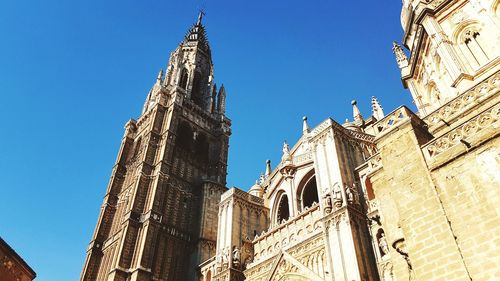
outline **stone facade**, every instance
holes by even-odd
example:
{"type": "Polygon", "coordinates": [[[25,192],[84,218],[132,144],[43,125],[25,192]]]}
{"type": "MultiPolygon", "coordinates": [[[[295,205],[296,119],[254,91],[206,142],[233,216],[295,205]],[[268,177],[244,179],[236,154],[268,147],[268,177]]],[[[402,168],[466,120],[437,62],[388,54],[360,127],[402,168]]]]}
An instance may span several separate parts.
{"type": "Polygon", "coordinates": [[[35,279],[36,275],[35,271],[12,249],[1,237],[0,240],[0,280],[5,281],[31,281],[35,279]]]}
{"type": "Polygon", "coordinates": [[[500,234],[498,208],[500,197],[496,187],[500,185],[500,159],[498,138],[500,89],[499,58],[499,1],[405,1],[401,18],[405,32],[403,44],[409,47],[410,54],[407,58],[401,47],[395,43],[394,50],[401,70],[403,84],[409,88],[418,109],[416,114],[405,107],[400,107],[373,124],[376,145],[378,153],[358,168],[363,188],[369,196],[366,199],[380,275],[383,280],[494,280],[499,274],[500,247],[495,240],[500,234]]]}
{"type": "Polygon", "coordinates": [[[312,129],[304,117],[301,138],[292,146],[283,144],[281,161],[274,167],[267,160],[264,173],[248,191],[224,187],[230,121],[224,115],[225,90],[215,91],[210,52],[200,20],[192,28],[179,48],[172,54],[166,76],[161,73],[149,95],[140,120],[129,122],[95,234],[90,246],[82,280],[200,280],[204,281],[277,280],[342,280],[346,281],[445,280],[493,280],[500,275],[500,220],[499,216],[500,156],[498,139],[500,107],[499,39],[500,5],[498,0],[436,0],[432,1],[404,0],[401,19],[405,34],[401,45],[394,41],[393,50],[401,73],[403,85],[408,88],[418,109],[416,114],[403,105],[386,115],[375,97],[371,98],[372,116],[364,119],[356,102],[352,101],[353,119],[340,124],[329,118],[312,129]],[[194,81],[203,81],[210,86],[202,94],[194,81]],[[137,150],[139,136],[147,137],[148,144],[137,150]],[[198,139],[206,139],[209,146],[199,146],[198,139]]]}

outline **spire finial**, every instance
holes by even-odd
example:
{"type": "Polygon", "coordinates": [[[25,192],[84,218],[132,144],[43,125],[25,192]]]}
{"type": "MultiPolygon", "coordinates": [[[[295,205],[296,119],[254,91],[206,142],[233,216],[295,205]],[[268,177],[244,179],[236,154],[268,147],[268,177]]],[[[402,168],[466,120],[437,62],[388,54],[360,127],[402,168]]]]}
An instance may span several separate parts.
{"type": "Polygon", "coordinates": [[[271,162],[270,160],[266,160],[266,168],[265,175],[266,177],[270,176],[271,172],[271,162]]]}
{"type": "Polygon", "coordinates": [[[199,12],[197,23],[196,25],[201,25],[202,23],[202,19],[205,14],[204,10],[202,9],[200,9],[199,12]]]}
{"type": "Polygon", "coordinates": [[[307,121],[307,116],[304,116],[303,119],[303,134],[305,134],[309,133],[310,129],[307,121]]]}
{"type": "Polygon", "coordinates": [[[353,114],[354,120],[358,125],[363,123],[364,121],[359,109],[357,105],[356,99],[355,101],[354,99],[351,103],[353,107],[353,114]]]}
{"type": "Polygon", "coordinates": [[[392,50],[396,57],[396,60],[400,69],[409,65],[408,59],[401,46],[395,41],[393,41],[393,46],[392,50]]]}
{"type": "Polygon", "coordinates": [[[161,69],[158,74],[157,77],[157,81],[161,81],[163,76],[163,69],[161,69]]]}
{"type": "Polygon", "coordinates": [[[372,104],[372,113],[374,117],[378,120],[380,120],[384,117],[384,113],[382,108],[380,104],[376,98],[375,96],[372,96],[371,102],[372,104]]]}

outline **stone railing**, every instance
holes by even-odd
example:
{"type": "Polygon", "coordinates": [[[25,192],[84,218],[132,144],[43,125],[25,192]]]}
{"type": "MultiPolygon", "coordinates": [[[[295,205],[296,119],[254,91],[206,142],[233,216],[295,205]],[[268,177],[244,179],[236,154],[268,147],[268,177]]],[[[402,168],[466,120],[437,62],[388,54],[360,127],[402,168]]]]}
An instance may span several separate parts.
{"type": "Polygon", "coordinates": [[[234,187],[232,187],[232,188],[222,194],[220,202],[222,202],[233,196],[233,195],[237,197],[245,200],[249,202],[252,202],[263,205],[264,201],[263,199],[252,195],[246,192],[234,187]]]}
{"type": "Polygon", "coordinates": [[[387,115],[382,119],[378,121],[373,125],[376,132],[377,137],[391,130],[391,129],[404,121],[408,120],[414,113],[406,107],[402,106],[387,115]]]}
{"type": "Polygon", "coordinates": [[[499,121],[500,113],[500,104],[496,105],[464,123],[445,134],[439,137],[434,139],[422,147],[425,158],[429,161],[450,148],[456,145],[465,145],[467,148],[471,146],[465,139],[469,137],[499,121]]]}
{"type": "Polygon", "coordinates": [[[439,125],[443,125],[451,119],[458,116],[465,111],[476,105],[482,101],[498,93],[500,89],[500,73],[496,73],[474,87],[445,104],[435,111],[426,116],[423,120],[427,123],[431,132],[435,130],[439,125]]]}
{"type": "Polygon", "coordinates": [[[279,252],[284,248],[288,248],[303,241],[319,232],[322,226],[320,220],[322,216],[320,210],[319,205],[315,204],[310,208],[305,210],[297,216],[288,220],[283,223],[272,228],[253,239],[255,256],[254,257],[253,264],[259,263],[261,261],[273,256],[279,252]]]}
{"type": "Polygon", "coordinates": [[[351,130],[347,130],[348,133],[355,138],[366,141],[371,142],[375,141],[374,140],[374,136],[368,134],[355,131],[351,130]]]}
{"type": "Polygon", "coordinates": [[[368,159],[367,160],[368,167],[370,171],[371,172],[375,171],[381,168],[382,168],[382,160],[379,152],[378,154],[375,154],[368,159]]]}

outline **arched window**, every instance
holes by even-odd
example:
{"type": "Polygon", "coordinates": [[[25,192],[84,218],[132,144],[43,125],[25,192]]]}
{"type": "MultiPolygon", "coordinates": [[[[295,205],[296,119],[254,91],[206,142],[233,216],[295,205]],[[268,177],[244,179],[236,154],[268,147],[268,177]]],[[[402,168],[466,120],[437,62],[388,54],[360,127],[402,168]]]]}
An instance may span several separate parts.
{"type": "Polygon", "coordinates": [[[375,198],[375,194],[374,193],[372,184],[370,180],[371,179],[367,177],[365,180],[366,193],[367,193],[368,200],[373,200],[375,198]]]}
{"type": "Polygon", "coordinates": [[[278,224],[282,222],[283,220],[287,220],[288,219],[290,215],[289,210],[288,198],[286,194],[282,194],[279,200],[279,202],[277,208],[277,213],[276,220],[278,224]]]}
{"type": "Polygon", "coordinates": [[[199,106],[203,106],[203,101],[201,84],[201,75],[199,72],[195,72],[193,80],[193,84],[191,94],[191,98],[195,104],[196,104],[199,106]]]}
{"type": "Polygon", "coordinates": [[[188,78],[188,73],[186,68],[183,68],[181,72],[180,79],[179,87],[185,89],[187,88],[188,78]]]}
{"type": "Polygon", "coordinates": [[[205,281],[211,281],[212,277],[211,279],[211,270],[209,270],[206,274],[206,276],[205,281]]]}
{"type": "Polygon", "coordinates": [[[191,146],[193,138],[193,133],[191,129],[188,124],[187,124],[183,122],[181,123],[180,123],[177,131],[176,146],[176,147],[189,152],[191,150],[191,146]]]}
{"type": "Polygon", "coordinates": [[[303,189],[301,199],[302,197],[302,209],[312,206],[314,202],[318,203],[319,201],[317,187],[315,176],[313,176],[308,180],[303,189]]]}
{"type": "Polygon", "coordinates": [[[480,67],[489,61],[488,53],[488,49],[484,40],[484,36],[482,36],[482,32],[477,25],[473,24],[474,25],[469,25],[460,32],[457,40],[461,50],[467,60],[474,70],[475,69],[480,67]]]}
{"type": "Polygon", "coordinates": [[[194,149],[195,157],[200,161],[204,162],[208,161],[209,151],[209,143],[206,136],[202,133],[201,133],[196,136],[196,139],[194,143],[194,149]]]}

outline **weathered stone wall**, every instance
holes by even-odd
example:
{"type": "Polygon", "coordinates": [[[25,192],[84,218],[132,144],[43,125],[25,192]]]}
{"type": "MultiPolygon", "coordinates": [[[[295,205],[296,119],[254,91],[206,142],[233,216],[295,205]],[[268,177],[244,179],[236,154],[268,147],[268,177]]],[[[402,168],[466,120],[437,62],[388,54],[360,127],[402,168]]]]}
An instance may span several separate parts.
{"type": "Polygon", "coordinates": [[[485,143],[481,146],[432,171],[432,179],[436,184],[436,188],[444,209],[448,216],[453,232],[470,275],[473,280],[493,280],[500,275],[500,260],[498,256],[500,245],[494,237],[500,237],[500,196],[498,190],[500,186],[500,140],[496,138],[485,143]]]}
{"type": "Polygon", "coordinates": [[[372,176],[373,189],[380,204],[381,220],[389,244],[394,246],[390,248],[390,253],[394,267],[394,272],[398,280],[407,280],[411,275],[414,280],[470,280],[462,259],[447,218],[435,189],[419,146],[431,137],[408,117],[406,122],[400,124],[398,128],[393,130],[379,139],[377,144],[381,154],[383,168],[372,176]]]}

